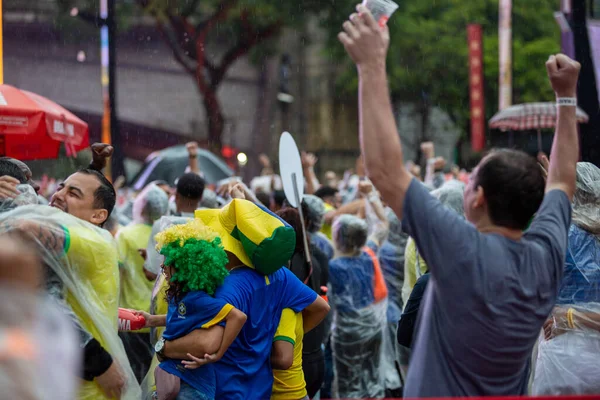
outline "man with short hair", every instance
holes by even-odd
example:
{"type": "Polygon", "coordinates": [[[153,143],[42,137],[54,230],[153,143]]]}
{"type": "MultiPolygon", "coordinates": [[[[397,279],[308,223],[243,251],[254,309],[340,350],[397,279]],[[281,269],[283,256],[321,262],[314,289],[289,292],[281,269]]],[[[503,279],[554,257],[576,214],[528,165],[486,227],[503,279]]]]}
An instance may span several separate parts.
{"type": "Polygon", "coordinates": [[[198,208],[204,192],[205,186],[205,182],[203,178],[194,173],[186,173],[179,178],[176,186],[175,201],[178,216],[186,216],[193,217],[194,211],[198,208]]]}
{"type": "MultiPolygon", "coordinates": [[[[177,223],[185,223],[185,218],[194,218],[194,211],[198,208],[204,192],[205,186],[205,180],[194,172],[186,173],[178,179],[175,196],[176,212],[174,216],[183,218],[177,219],[177,223]]],[[[160,267],[163,258],[156,250],[156,244],[155,237],[168,223],[176,220],[169,216],[161,218],[153,223],[152,230],[146,249],[146,260],[144,264],[144,271],[148,280],[154,281],[160,272],[160,267]]]]}
{"type": "Polygon", "coordinates": [[[465,191],[464,205],[467,222],[441,205],[405,168],[402,149],[390,101],[386,73],[386,58],[389,41],[388,27],[380,27],[365,7],[358,5],[358,14],[353,14],[338,37],[358,68],[361,145],[369,177],[403,223],[403,228],[415,241],[420,252],[430,269],[431,276],[421,307],[418,332],[404,392],[405,397],[450,397],[523,395],[527,393],[528,371],[532,350],[541,329],[555,302],[563,270],[571,214],[570,201],[575,189],[576,165],[579,155],[575,107],[579,64],[563,55],[551,56],[546,66],[558,103],[557,127],[552,150],[550,168],[544,196],[544,179],[539,166],[533,158],[517,150],[501,150],[485,156],[472,174],[465,191]],[[535,212],[535,217],[528,230],[524,231],[535,212]]]}
{"type": "Polygon", "coordinates": [[[115,344],[120,342],[117,335],[118,264],[114,243],[108,233],[100,229],[114,208],[116,197],[114,189],[108,180],[98,171],[91,169],[83,169],[69,176],[58,188],[49,205],[74,217],[68,217],[56,212],[50,212],[35,208],[20,209],[0,215],[1,231],[18,231],[33,238],[39,245],[50,274],[46,279],[47,289],[54,298],[65,300],[64,312],[71,315],[80,333],[80,344],[84,351],[84,366],[83,377],[86,382],[82,386],[80,398],[96,398],[103,395],[120,398],[126,379],[120,364],[128,370],[125,355],[115,344]],[[113,356],[119,357],[119,363],[114,361],[113,356]],[[112,355],[106,351],[108,345],[112,355]]]}

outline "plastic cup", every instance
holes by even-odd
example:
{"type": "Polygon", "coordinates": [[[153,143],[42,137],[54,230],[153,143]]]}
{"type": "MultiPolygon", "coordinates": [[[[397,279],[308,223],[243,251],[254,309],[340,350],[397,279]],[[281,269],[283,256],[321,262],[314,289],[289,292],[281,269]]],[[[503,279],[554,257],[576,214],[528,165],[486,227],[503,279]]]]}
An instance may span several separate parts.
{"type": "Polygon", "coordinates": [[[382,28],[387,24],[387,22],[391,16],[398,8],[398,4],[390,0],[363,0],[362,5],[366,7],[370,11],[374,18],[382,28]]]}

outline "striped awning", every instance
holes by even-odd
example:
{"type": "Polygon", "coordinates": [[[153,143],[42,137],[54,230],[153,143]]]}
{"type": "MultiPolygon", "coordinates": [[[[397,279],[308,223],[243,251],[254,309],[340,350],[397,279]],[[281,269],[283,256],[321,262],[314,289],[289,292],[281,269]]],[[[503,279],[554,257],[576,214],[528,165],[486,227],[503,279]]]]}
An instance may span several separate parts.
{"type": "MultiPolygon", "coordinates": [[[[557,108],[556,104],[551,102],[541,102],[537,103],[529,103],[514,105],[498,112],[489,122],[490,129],[511,130],[526,130],[552,128],[556,126],[557,108]]],[[[589,119],[588,115],[577,106],[576,114],[578,123],[587,123],[589,119]]]]}

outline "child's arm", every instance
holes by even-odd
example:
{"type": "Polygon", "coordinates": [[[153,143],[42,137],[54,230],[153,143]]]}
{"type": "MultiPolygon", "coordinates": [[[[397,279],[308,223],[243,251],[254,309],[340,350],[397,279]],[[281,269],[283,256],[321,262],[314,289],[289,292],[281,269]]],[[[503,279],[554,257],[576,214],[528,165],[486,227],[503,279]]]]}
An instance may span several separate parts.
{"type": "Polygon", "coordinates": [[[166,314],[162,315],[152,315],[144,311],[138,310],[140,311],[133,311],[134,314],[139,316],[140,315],[144,317],[146,321],[144,328],[146,328],[151,327],[149,328],[158,327],[162,327],[166,326],[166,314]]]}
{"type": "Polygon", "coordinates": [[[189,353],[187,355],[192,361],[183,360],[182,362],[187,369],[195,369],[203,365],[219,361],[240,332],[247,318],[246,314],[233,307],[224,319],[226,323],[222,336],[221,344],[217,352],[213,354],[205,354],[203,359],[198,358],[189,353]]]}

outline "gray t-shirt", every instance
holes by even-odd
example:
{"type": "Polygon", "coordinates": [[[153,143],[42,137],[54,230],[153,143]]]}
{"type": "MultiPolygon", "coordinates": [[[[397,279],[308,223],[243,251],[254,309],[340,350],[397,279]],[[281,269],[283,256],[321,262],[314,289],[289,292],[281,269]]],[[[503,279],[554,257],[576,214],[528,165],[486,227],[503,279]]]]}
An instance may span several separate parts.
{"type": "Polygon", "coordinates": [[[413,238],[431,273],[431,278],[421,305],[418,324],[418,336],[414,345],[404,395],[410,398],[427,397],[502,395],[524,395],[527,390],[527,371],[532,350],[544,322],[554,306],[563,270],[571,212],[570,203],[564,191],[555,190],[547,193],[540,209],[530,228],[518,242],[496,234],[482,234],[472,225],[444,206],[428,192],[422,184],[414,180],[408,190],[404,205],[403,227],[413,238]]]}

